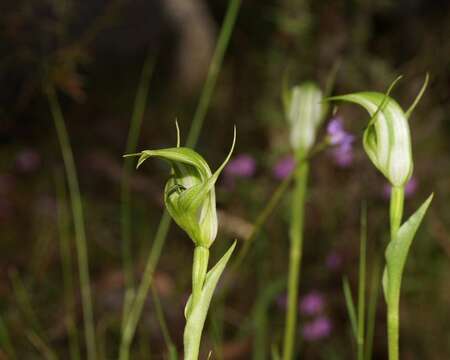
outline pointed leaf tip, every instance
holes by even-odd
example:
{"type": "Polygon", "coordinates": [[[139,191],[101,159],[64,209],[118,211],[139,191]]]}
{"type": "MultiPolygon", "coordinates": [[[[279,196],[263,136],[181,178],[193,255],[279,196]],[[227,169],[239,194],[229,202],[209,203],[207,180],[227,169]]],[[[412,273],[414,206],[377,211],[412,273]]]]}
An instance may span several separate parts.
{"type": "Polygon", "coordinates": [[[409,118],[416,107],[420,101],[424,94],[428,86],[429,80],[429,74],[427,71],[424,82],[418,94],[413,102],[405,114],[407,119],[409,119],[409,118]]]}
{"type": "Polygon", "coordinates": [[[176,145],[177,148],[180,147],[181,141],[180,130],[178,122],[178,120],[176,117],[175,121],[176,131],[177,140],[176,145]]]}
{"type": "Polygon", "coordinates": [[[390,294],[394,294],[399,290],[405,265],[413,239],[428,209],[433,198],[434,194],[432,193],[406,222],[402,224],[394,239],[392,239],[387,248],[385,253],[386,259],[386,265],[383,277],[383,285],[386,301],[389,302],[390,294]]]}

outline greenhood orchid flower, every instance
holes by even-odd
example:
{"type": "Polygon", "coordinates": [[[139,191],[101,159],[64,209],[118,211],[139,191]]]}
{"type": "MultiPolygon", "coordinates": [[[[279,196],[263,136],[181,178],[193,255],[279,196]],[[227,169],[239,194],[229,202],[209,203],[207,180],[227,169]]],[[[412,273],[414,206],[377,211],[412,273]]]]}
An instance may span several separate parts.
{"type": "Polygon", "coordinates": [[[367,110],[371,116],[369,123],[364,132],[363,143],[366,152],[373,163],[391,183],[392,187],[390,203],[390,225],[391,239],[387,247],[385,254],[386,263],[383,276],[383,286],[384,294],[387,305],[387,324],[389,360],[399,360],[399,324],[400,320],[399,307],[402,278],[405,265],[413,239],[422,221],[433,198],[432,193],[412,216],[402,224],[404,205],[404,189],[413,172],[413,164],[409,124],[408,119],[422,96],[428,83],[428,74],[419,93],[410,108],[405,112],[389,95],[392,89],[400,77],[392,83],[386,94],[375,92],[362,92],[328,98],[331,100],[341,100],[358,104],[367,110]]]}
{"type": "Polygon", "coordinates": [[[146,150],[136,154],[130,154],[125,156],[139,156],[137,168],[149,157],[156,157],[168,161],[172,168],[172,173],[165,186],[164,199],[167,210],[173,219],[189,236],[196,245],[209,248],[216,238],[218,226],[215,195],[215,184],[220,174],[230,158],[234,148],[236,136],[236,130],[234,130],[233,142],[229,154],[219,168],[213,174],[204,158],[194,150],[184,147],[178,147],[155,150],[146,150]]]}
{"type": "Polygon", "coordinates": [[[283,99],[285,108],[286,116],[291,128],[290,135],[291,146],[298,154],[303,155],[310,150],[314,143],[316,138],[316,133],[318,128],[323,120],[326,108],[326,104],[322,102],[323,97],[322,92],[317,85],[311,82],[307,82],[293,87],[289,90],[284,91],[283,99]]]}
{"type": "Polygon", "coordinates": [[[410,178],[413,170],[413,164],[410,133],[408,121],[406,115],[396,101],[390,97],[382,93],[374,92],[362,92],[333,97],[334,100],[341,100],[355,103],[360,105],[366,109],[373,118],[370,122],[364,133],[363,142],[364,148],[371,161],[375,166],[390,182],[394,186],[402,186],[406,184],[410,178]]]}
{"type": "Polygon", "coordinates": [[[428,83],[428,74],[418,95],[409,109],[405,112],[394,99],[389,96],[392,89],[401,78],[399,76],[391,85],[386,94],[378,92],[361,92],[331,97],[327,100],[332,100],[345,101],[355,103],[361,106],[370,114],[371,118],[367,127],[364,132],[363,141],[364,148],[371,161],[375,166],[390,182],[393,187],[404,187],[406,183],[410,180],[413,170],[413,162],[410,131],[408,120],[412,112],[422,96],[428,83]]]}

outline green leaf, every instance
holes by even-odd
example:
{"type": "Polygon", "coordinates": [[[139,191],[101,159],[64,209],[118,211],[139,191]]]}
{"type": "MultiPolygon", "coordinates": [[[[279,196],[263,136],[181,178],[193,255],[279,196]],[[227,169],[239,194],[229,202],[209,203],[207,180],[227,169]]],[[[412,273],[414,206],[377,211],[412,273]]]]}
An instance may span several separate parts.
{"type": "Polygon", "coordinates": [[[187,321],[184,333],[184,343],[185,359],[197,359],[198,355],[200,340],[207,314],[213,294],[222,273],[234,250],[236,245],[236,240],[229,249],[210,271],[207,273],[204,285],[198,302],[195,307],[191,309],[189,298],[185,311],[185,316],[187,313],[187,321]]]}
{"type": "Polygon", "coordinates": [[[350,287],[349,282],[347,277],[344,277],[343,282],[343,289],[346,306],[350,321],[353,335],[354,335],[355,339],[357,339],[358,335],[358,331],[357,318],[353,298],[350,287]]]}
{"type": "Polygon", "coordinates": [[[386,300],[388,303],[391,294],[399,294],[403,272],[406,261],[412,241],[433,198],[433,194],[431,194],[415,213],[401,226],[393,240],[389,244],[385,253],[386,261],[386,265],[383,277],[383,288],[386,300]]]}

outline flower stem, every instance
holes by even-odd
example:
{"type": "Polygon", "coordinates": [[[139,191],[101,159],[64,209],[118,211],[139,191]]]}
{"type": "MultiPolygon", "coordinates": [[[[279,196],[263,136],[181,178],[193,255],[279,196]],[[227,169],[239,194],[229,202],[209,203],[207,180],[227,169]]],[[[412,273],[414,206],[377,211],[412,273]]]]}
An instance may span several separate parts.
{"type": "MultiPolygon", "coordinates": [[[[388,346],[389,360],[399,360],[399,311],[400,287],[393,284],[388,284],[387,306],[388,346]]],[[[403,213],[404,199],[404,187],[392,187],[390,207],[391,237],[391,241],[394,240],[400,227],[403,213]]]]}
{"type": "Polygon", "coordinates": [[[399,360],[399,294],[396,296],[390,296],[387,307],[388,317],[388,346],[389,360],[399,360]]]}
{"type": "Polygon", "coordinates": [[[390,211],[391,233],[391,241],[393,240],[400,226],[403,214],[404,198],[404,187],[392,187],[390,205],[390,211]]]}
{"type": "Polygon", "coordinates": [[[209,256],[209,251],[206,247],[200,246],[196,246],[194,250],[193,260],[192,279],[192,292],[191,309],[195,307],[200,299],[201,293],[205,280],[207,271],[209,256]]]}
{"type": "Polygon", "coordinates": [[[284,338],[284,347],[283,360],[289,360],[293,359],[294,352],[295,334],[297,319],[298,283],[299,283],[302,253],[304,214],[304,210],[306,190],[309,168],[308,162],[303,162],[295,171],[295,186],[292,203],[290,238],[291,239],[288,282],[288,299],[284,338]]]}

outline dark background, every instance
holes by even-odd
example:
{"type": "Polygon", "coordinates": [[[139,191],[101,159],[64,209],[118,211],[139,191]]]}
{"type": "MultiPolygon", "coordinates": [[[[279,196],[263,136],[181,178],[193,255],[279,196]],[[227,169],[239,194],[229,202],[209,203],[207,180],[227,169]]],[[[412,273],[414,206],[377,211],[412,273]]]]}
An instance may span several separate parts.
{"type": "MultiPolygon", "coordinates": [[[[56,86],[73,148],[84,203],[97,330],[105,349],[105,358],[114,358],[118,344],[123,284],[121,268],[120,191],[122,160],[136,91],[143,63],[150,55],[154,63],[149,95],[138,149],[165,147],[175,145],[174,118],[178,118],[182,136],[187,134],[226,9],[228,1],[140,0],[133,1],[5,0],[0,7],[0,313],[20,359],[41,358],[26,335],[34,327],[63,359],[67,351],[56,207],[56,180],[64,168],[42,81],[48,73],[56,86]],[[31,298],[28,311],[16,293],[19,282],[31,298]]],[[[271,170],[279,158],[290,152],[287,125],[284,119],[280,98],[283,77],[287,75],[290,84],[312,79],[323,87],[333,68],[338,65],[333,94],[365,90],[384,91],[399,74],[405,75],[392,94],[407,109],[421,87],[426,72],[430,73],[430,85],[410,121],[413,144],[417,189],[406,201],[406,214],[413,212],[431,191],[436,195],[424,224],[415,240],[406,269],[402,292],[401,325],[402,359],[445,359],[450,357],[450,234],[450,183],[449,130],[450,108],[450,3],[446,1],[404,0],[268,1],[244,0],[239,14],[198,144],[197,149],[215,169],[225,156],[231,142],[233,125],[237,124],[238,136],[235,154],[249,154],[258,162],[255,176],[238,180],[232,189],[222,182],[218,187],[218,207],[223,215],[219,235],[213,248],[213,259],[219,256],[233,238],[242,234],[229,217],[248,227],[267,202],[278,183],[271,170]]],[[[363,152],[360,139],[367,115],[352,105],[339,108],[347,128],[357,136],[353,165],[340,169],[326,151],[313,159],[307,210],[304,262],[300,289],[301,295],[317,289],[326,299],[326,315],[334,325],[330,337],[301,344],[302,359],[350,359],[353,355],[353,342],[341,287],[342,276],[347,275],[356,290],[359,243],[359,219],[362,200],[367,202],[369,229],[369,266],[381,256],[387,240],[388,202],[383,195],[385,181],[375,170],[363,152]],[[337,254],[342,263],[332,271],[324,265],[329,254],[337,254]]],[[[224,323],[212,316],[205,338],[221,357],[250,359],[257,330],[261,325],[254,317],[255,306],[268,288],[287,271],[289,193],[268,221],[242,268],[243,282],[237,281],[225,304],[212,305],[211,313],[225,311],[224,323]],[[217,345],[216,321],[223,325],[222,340],[217,345]]],[[[172,227],[155,276],[172,336],[180,348],[184,321],[182,309],[190,287],[191,242],[176,226],[172,227]]],[[[162,211],[162,191],[168,168],[152,160],[133,176],[133,251],[136,273],[140,275],[162,211]]],[[[150,300],[135,343],[133,358],[145,358],[148,351],[163,359],[164,346],[150,300]]],[[[273,301],[267,310],[267,355],[271,344],[281,342],[284,308],[273,301]]],[[[374,343],[374,359],[386,359],[384,304],[380,295],[374,343]]],[[[81,309],[77,306],[77,323],[82,330],[81,309]]]]}

